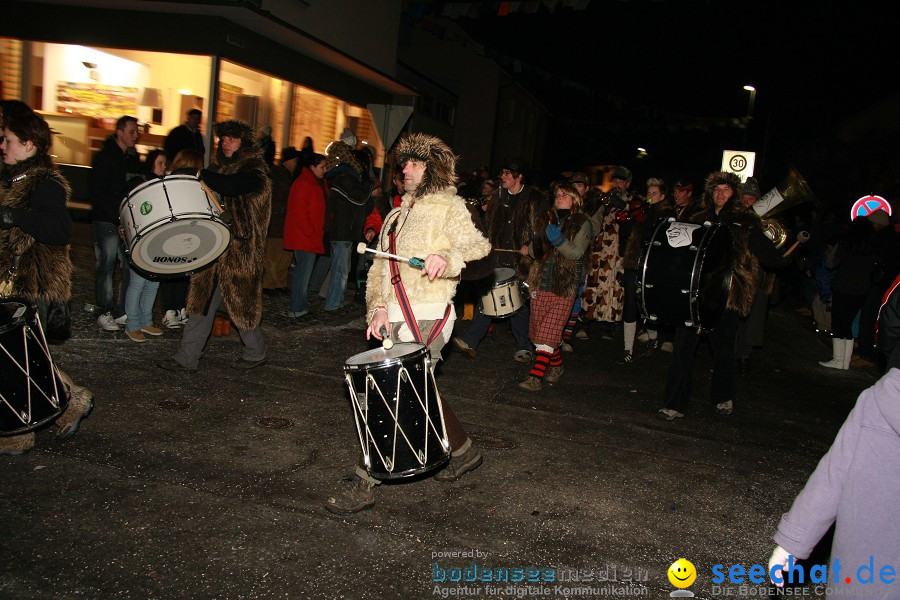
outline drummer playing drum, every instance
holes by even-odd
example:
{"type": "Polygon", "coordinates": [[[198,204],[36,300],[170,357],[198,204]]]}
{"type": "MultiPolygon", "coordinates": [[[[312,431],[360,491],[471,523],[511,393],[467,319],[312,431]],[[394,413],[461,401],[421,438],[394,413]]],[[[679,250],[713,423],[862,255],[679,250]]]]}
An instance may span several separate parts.
{"type": "MultiPolygon", "coordinates": [[[[390,258],[376,258],[368,273],[366,298],[368,311],[367,338],[406,342],[418,341],[427,345],[434,361],[440,360],[440,351],[450,338],[456,316],[452,302],[461,271],[466,263],[489,255],[490,244],[474,225],[463,199],[456,194],[456,157],[448,146],[438,138],[418,133],[407,136],[397,144],[396,159],[403,168],[405,193],[401,205],[387,214],[377,245],[378,250],[396,255],[424,257],[424,269],[390,258]]],[[[449,462],[434,478],[441,481],[453,481],[482,464],[482,458],[446,401],[441,408],[452,455],[449,462]]],[[[325,509],[335,513],[352,513],[374,506],[374,487],[380,482],[369,474],[361,464],[351,485],[326,500],[325,509]]]]}

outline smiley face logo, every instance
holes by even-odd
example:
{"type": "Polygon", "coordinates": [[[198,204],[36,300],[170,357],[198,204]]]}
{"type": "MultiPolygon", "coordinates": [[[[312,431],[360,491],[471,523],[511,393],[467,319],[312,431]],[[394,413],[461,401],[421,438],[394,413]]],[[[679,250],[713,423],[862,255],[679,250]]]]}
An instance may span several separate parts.
{"type": "Polygon", "coordinates": [[[684,558],[680,558],[671,565],[667,572],[668,578],[671,584],[678,588],[684,588],[688,587],[695,581],[697,573],[693,564],[684,558]]]}

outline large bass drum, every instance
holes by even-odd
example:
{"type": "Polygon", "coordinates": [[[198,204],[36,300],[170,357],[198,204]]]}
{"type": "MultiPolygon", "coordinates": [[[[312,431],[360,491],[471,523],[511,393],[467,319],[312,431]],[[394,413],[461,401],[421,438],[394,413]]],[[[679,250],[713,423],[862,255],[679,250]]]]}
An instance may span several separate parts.
{"type": "Polygon", "coordinates": [[[220,208],[198,178],[188,175],[172,175],[149,181],[135,188],[120,205],[120,219],[131,265],[149,274],[178,276],[190,274],[212,263],[226,250],[231,238],[230,231],[222,216],[220,208]]]}
{"type": "Polygon", "coordinates": [[[714,330],[726,307],[733,274],[733,254],[731,233],[726,225],[709,223],[699,224],[685,223],[669,219],[659,223],[643,249],[639,267],[638,301],[643,318],[652,323],[689,327],[708,332],[714,330]]]}

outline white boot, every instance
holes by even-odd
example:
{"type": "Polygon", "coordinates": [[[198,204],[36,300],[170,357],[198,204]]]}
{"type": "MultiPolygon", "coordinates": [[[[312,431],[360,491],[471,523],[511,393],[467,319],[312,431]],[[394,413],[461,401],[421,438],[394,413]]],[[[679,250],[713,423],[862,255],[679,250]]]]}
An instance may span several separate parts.
{"type": "Polygon", "coordinates": [[[845,350],[842,367],[843,370],[849,370],[854,346],[854,339],[844,339],[844,349],[845,350]]]}
{"type": "MultiPolygon", "coordinates": [[[[844,370],[845,359],[844,355],[846,346],[845,344],[846,340],[839,338],[832,338],[833,348],[833,358],[828,361],[819,361],[820,366],[844,370]]],[[[851,342],[851,352],[852,350],[852,339],[851,342]]]]}

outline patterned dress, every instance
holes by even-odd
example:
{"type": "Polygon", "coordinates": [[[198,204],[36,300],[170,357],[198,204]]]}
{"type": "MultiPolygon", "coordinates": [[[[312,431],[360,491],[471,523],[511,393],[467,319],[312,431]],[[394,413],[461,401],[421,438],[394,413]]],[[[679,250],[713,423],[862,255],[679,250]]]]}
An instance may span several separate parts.
{"type": "Polygon", "coordinates": [[[604,217],[599,234],[595,238],[592,246],[591,259],[582,300],[582,319],[615,322],[621,320],[624,306],[623,271],[623,258],[620,254],[619,233],[619,223],[616,218],[617,211],[608,211],[604,217]]]}

